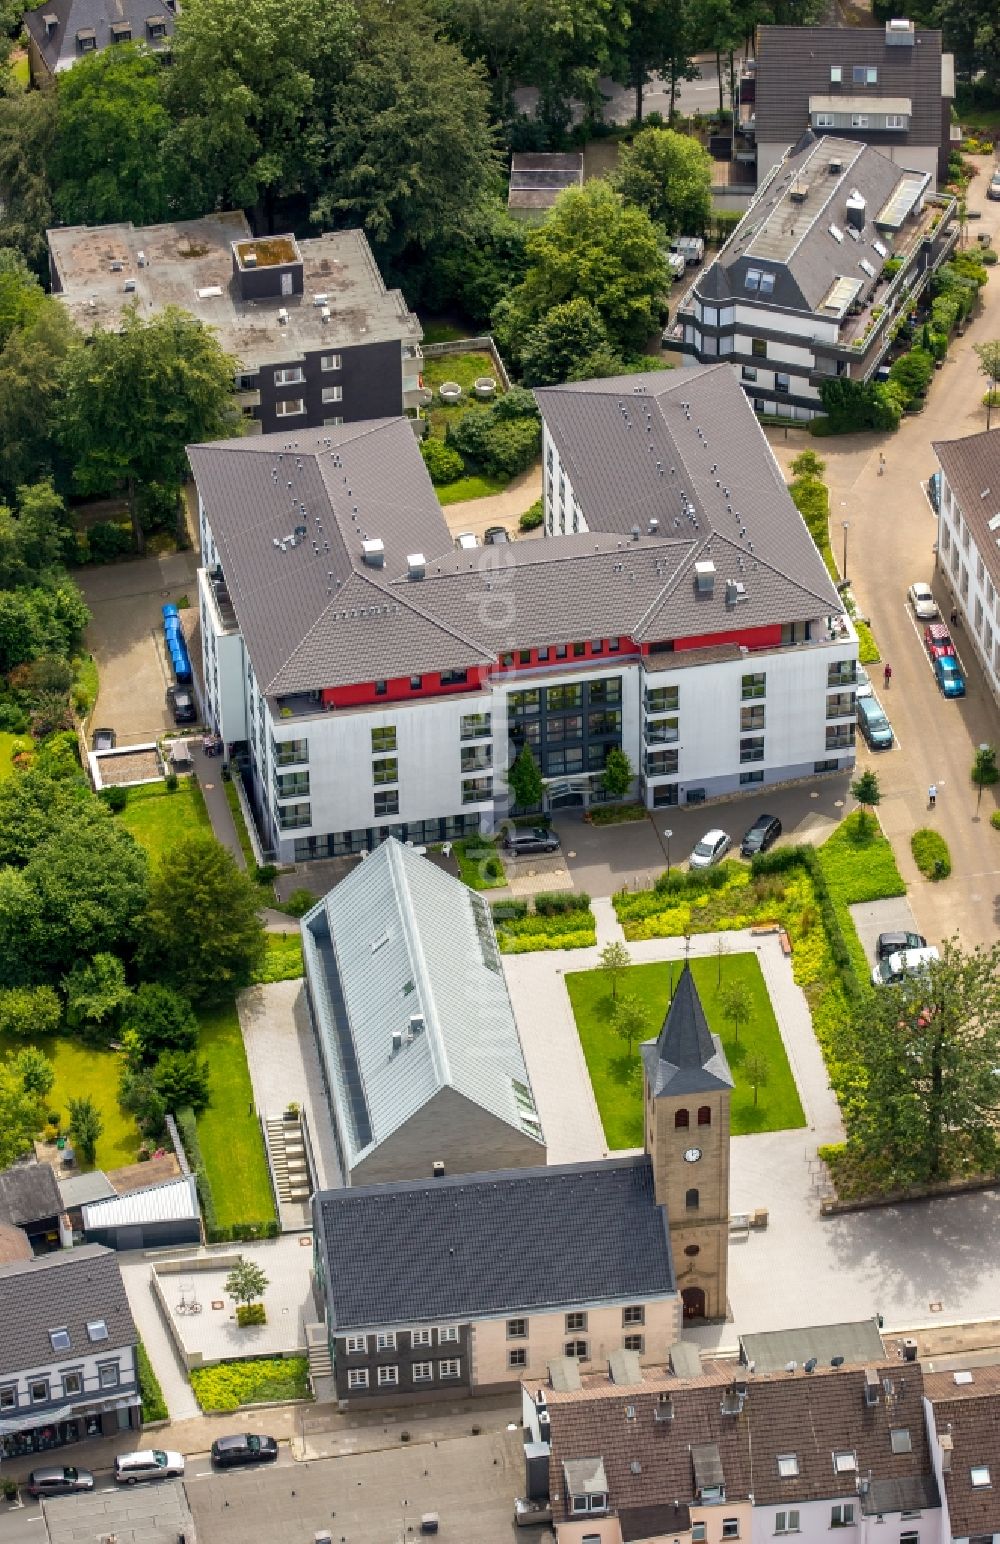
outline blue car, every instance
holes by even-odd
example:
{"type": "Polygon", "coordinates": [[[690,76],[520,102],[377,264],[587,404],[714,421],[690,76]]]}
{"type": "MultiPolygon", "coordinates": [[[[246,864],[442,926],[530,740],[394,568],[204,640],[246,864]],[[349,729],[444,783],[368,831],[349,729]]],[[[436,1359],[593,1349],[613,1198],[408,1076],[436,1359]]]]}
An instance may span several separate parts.
{"type": "Polygon", "coordinates": [[[943,695],[948,698],[965,696],[966,686],[957,658],[953,655],[941,655],[934,658],[933,666],[938,685],[943,695]]]}

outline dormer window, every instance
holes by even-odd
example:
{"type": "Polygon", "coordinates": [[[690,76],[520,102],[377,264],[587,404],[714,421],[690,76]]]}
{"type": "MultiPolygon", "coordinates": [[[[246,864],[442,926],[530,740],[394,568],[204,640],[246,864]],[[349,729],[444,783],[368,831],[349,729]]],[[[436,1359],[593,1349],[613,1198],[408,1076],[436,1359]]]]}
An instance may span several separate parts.
{"type": "Polygon", "coordinates": [[[151,39],[163,39],[166,35],[166,18],[162,15],[156,15],[147,17],[146,25],[148,34],[151,39]]]}
{"type": "Polygon", "coordinates": [[[838,1474],[855,1473],[857,1469],[857,1461],[855,1452],[850,1450],[840,1450],[833,1453],[834,1470],[838,1474]]]}
{"type": "Polygon", "coordinates": [[[132,35],[131,23],[126,22],[116,22],[111,24],[111,39],[113,43],[118,43],[131,41],[132,35]]]}
{"type": "Polygon", "coordinates": [[[95,51],[97,46],[95,30],[91,28],[80,29],[77,33],[77,44],[80,52],[85,53],[91,51],[95,51]]]}
{"type": "Polygon", "coordinates": [[[978,1466],[973,1466],[970,1471],[970,1480],[973,1488],[988,1488],[991,1484],[990,1468],[986,1465],[980,1465],[978,1466]]]}
{"type": "Polygon", "coordinates": [[[778,1455],[777,1460],[779,1478],[793,1478],[799,1475],[799,1466],[797,1454],[788,1454],[778,1455]]]}

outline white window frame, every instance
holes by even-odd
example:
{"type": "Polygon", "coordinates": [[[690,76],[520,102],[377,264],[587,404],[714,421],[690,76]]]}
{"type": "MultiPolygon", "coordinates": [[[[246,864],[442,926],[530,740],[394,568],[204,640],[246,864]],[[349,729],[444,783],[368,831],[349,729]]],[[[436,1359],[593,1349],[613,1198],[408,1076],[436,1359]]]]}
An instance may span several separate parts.
{"type": "Polygon", "coordinates": [[[815,126],[819,128],[831,128],[835,126],[835,115],[828,112],[817,112],[815,120],[815,126]]]}
{"type": "Polygon", "coordinates": [[[378,1366],[377,1373],[378,1387],[397,1387],[399,1382],[399,1370],[397,1365],[392,1364],[378,1366]]]}
{"type": "Polygon", "coordinates": [[[427,1382],[433,1380],[433,1363],[429,1361],[423,1361],[412,1363],[412,1375],[414,1382],[427,1382]]]}
{"type": "Polygon", "coordinates": [[[411,1347],[431,1347],[432,1343],[432,1332],[430,1328],[414,1329],[411,1333],[411,1347]]]}
{"type": "Polygon", "coordinates": [[[740,1522],[739,1517],[731,1517],[722,1519],[721,1536],[722,1539],[735,1539],[740,1537],[740,1522]]]}
{"type": "Polygon", "coordinates": [[[306,410],[304,398],[290,398],[288,399],[278,399],[275,404],[275,413],[277,417],[297,416],[304,415],[306,410]]]}
{"type": "Polygon", "coordinates": [[[831,1509],[831,1527],[850,1527],[855,1525],[855,1509],[853,1501],[833,1505],[831,1509]]]}
{"type": "Polygon", "coordinates": [[[836,1474],[857,1473],[857,1456],[855,1450],[833,1450],[833,1466],[836,1474]]]}
{"type": "Polygon", "coordinates": [[[339,385],[322,388],[321,400],[323,404],[327,404],[338,403],[342,401],[343,393],[343,388],[339,385]]]}
{"type": "Polygon", "coordinates": [[[348,1335],[345,1340],[345,1349],[347,1354],[362,1354],[367,1352],[368,1346],[368,1337],[364,1335],[348,1335]]]}
{"type": "Polygon", "coordinates": [[[461,1375],[461,1358],[449,1358],[439,1361],[438,1368],[438,1374],[440,1379],[458,1379],[461,1375]]]}
{"type": "Polygon", "coordinates": [[[458,1343],[459,1338],[459,1330],[457,1326],[438,1326],[438,1345],[458,1343]]]}
{"type": "Polygon", "coordinates": [[[83,1393],[83,1374],[81,1370],[72,1370],[62,1373],[62,1385],[64,1397],[74,1397],[83,1393]]]}
{"type": "Polygon", "coordinates": [[[797,1454],[793,1453],[787,1453],[776,1456],[779,1478],[793,1478],[799,1476],[799,1464],[797,1454]]]}
{"type": "Polygon", "coordinates": [[[348,1390],[363,1388],[367,1389],[369,1385],[369,1373],[367,1368],[349,1368],[347,1374],[348,1390]]]}
{"type": "Polygon", "coordinates": [[[886,128],[901,130],[905,128],[906,124],[904,115],[894,114],[886,114],[886,128]]]}
{"type": "Polygon", "coordinates": [[[291,366],[274,369],[274,386],[287,386],[303,384],[305,380],[305,374],[302,366],[291,366]]]}
{"type": "Polygon", "coordinates": [[[376,1351],[395,1350],[397,1344],[395,1332],[381,1332],[376,1335],[376,1351]]]}
{"type": "Polygon", "coordinates": [[[339,354],[327,354],[321,356],[321,371],[327,372],[342,369],[342,356],[339,354]]]}
{"type": "Polygon", "coordinates": [[[867,129],[869,126],[869,118],[867,114],[852,114],[851,121],[851,127],[854,129],[867,129]]]}

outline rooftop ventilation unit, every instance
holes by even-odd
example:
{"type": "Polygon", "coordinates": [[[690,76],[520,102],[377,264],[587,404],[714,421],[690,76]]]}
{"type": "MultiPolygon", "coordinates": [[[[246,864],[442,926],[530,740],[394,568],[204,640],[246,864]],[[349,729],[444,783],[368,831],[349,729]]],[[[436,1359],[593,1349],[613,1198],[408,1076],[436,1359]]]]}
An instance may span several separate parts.
{"type": "Polygon", "coordinates": [[[705,560],[695,563],[696,587],[697,593],[701,594],[712,595],[714,590],[715,575],[716,571],[714,562],[710,560],[705,560]]]}
{"type": "Polygon", "coordinates": [[[859,231],[864,227],[866,214],[866,203],[864,197],[857,189],[853,189],[846,202],[846,216],[849,227],[859,231]]]}
{"type": "Polygon", "coordinates": [[[328,324],[331,318],[331,310],[329,306],[324,306],[321,310],[321,320],[323,324],[328,324]]]}
{"type": "Polygon", "coordinates": [[[280,326],[288,323],[288,310],[282,306],[277,313],[277,319],[280,326]]]}
{"type": "Polygon", "coordinates": [[[721,1414],[725,1416],[739,1416],[742,1412],[745,1395],[741,1394],[734,1385],[725,1391],[720,1408],[721,1414]]]}
{"type": "Polygon", "coordinates": [[[134,293],[136,290],[136,281],[133,277],[125,280],[123,288],[125,293],[134,293]]]}
{"type": "Polygon", "coordinates": [[[198,290],[198,299],[205,300],[222,297],[223,292],[222,287],[217,285],[204,287],[198,290]]]}
{"type": "Polygon", "coordinates": [[[414,553],[407,556],[408,576],[410,580],[419,580],[424,578],[426,567],[426,561],[423,553],[414,553]]]}
{"type": "Polygon", "coordinates": [[[640,526],[633,526],[631,532],[632,540],[636,542],[640,539],[641,531],[640,526]]]}
{"type": "Polygon", "coordinates": [[[880,1393],[880,1380],[878,1372],[873,1368],[866,1368],[864,1372],[864,1400],[866,1407],[874,1407],[879,1403],[880,1393]]]}
{"type": "Polygon", "coordinates": [[[415,1013],[410,1015],[409,1024],[409,1032],[411,1037],[423,1032],[425,1028],[425,1017],[423,1013],[415,1013]]]}
{"type": "Polygon", "coordinates": [[[844,170],[844,163],[842,159],[838,157],[832,157],[828,163],[828,171],[830,175],[839,175],[844,170]]]}
{"type": "Polygon", "coordinates": [[[674,1406],[672,1398],[669,1394],[660,1394],[654,1408],[654,1421],[659,1423],[672,1421],[674,1417],[674,1406]]]}
{"type": "Polygon", "coordinates": [[[440,1160],[434,1160],[432,1167],[433,1178],[444,1178],[446,1171],[444,1162],[440,1160]]]}
{"type": "Polygon", "coordinates": [[[746,585],[742,581],[728,580],[726,587],[726,606],[734,607],[739,603],[747,599],[746,585]]]}
{"type": "Polygon", "coordinates": [[[911,20],[904,18],[893,18],[886,21],[885,32],[885,41],[888,46],[913,46],[915,42],[915,29],[914,24],[911,20]]]}
{"type": "Polygon", "coordinates": [[[392,1053],[395,1054],[401,1050],[403,1042],[403,1036],[401,1031],[397,1030],[392,1032],[391,1043],[392,1053]]]}
{"type": "Polygon", "coordinates": [[[146,256],[144,250],[139,250],[137,253],[137,262],[139,267],[142,268],[146,266],[146,256]]]}
{"type": "Polygon", "coordinates": [[[791,201],[800,204],[805,202],[808,196],[809,190],[809,182],[802,180],[796,180],[791,187],[789,193],[789,197],[791,201]]]}
{"type": "Polygon", "coordinates": [[[121,260],[113,260],[110,265],[110,272],[119,272],[123,271],[124,265],[121,260]]]}
{"type": "Polygon", "coordinates": [[[313,304],[315,307],[319,307],[327,305],[330,296],[326,293],[317,293],[313,298],[313,304]]]}
{"type": "Polygon", "coordinates": [[[257,256],[255,252],[251,250],[244,253],[242,258],[243,266],[246,269],[255,269],[257,265],[257,256]]]}
{"type": "Polygon", "coordinates": [[[655,517],[651,517],[649,520],[649,534],[653,535],[657,533],[659,529],[659,520],[655,517]]]}
{"type": "Polygon", "coordinates": [[[362,541],[363,562],[368,566],[380,568],[384,566],[385,551],[383,539],[378,538],[371,538],[362,541]]]}

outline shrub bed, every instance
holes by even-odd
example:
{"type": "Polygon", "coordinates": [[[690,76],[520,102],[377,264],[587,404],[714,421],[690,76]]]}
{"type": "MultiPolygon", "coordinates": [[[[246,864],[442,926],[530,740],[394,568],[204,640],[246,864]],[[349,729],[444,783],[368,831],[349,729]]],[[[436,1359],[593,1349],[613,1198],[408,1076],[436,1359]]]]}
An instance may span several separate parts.
{"type": "Polygon", "coordinates": [[[990,817],[991,826],[995,829],[1000,830],[1000,810],[994,810],[990,817]]]}
{"type": "Polygon", "coordinates": [[[540,892],[534,899],[534,910],[529,910],[526,902],[512,900],[496,903],[492,911],[501,953],[511,954],[536,951],[593,947],[596,943],[596,921],[591,910],[589,895],[573,892],[540,892]]]}
{"type": "Polygon", "coordinates": [[[142,1424],[169,1419],[169,1414],[162,1390],[141,1339],[136,1345],[136,1358],[139,1389],[142,1407],[142,1424]]]}
{"type": "Polygon", "coordinates": [[[266,1309],[263,1301],[249,1304],[242,1303],[237,1306],[236,1315],[238,1327],[246,1327],[263,1325],[267,1322],[266,1309]]]}
{"type": "Polygon", "coordinates": [[[642,821],[647,817],[647,811],[642,804],[600,804],[592,807],[588,813],[590,823],[596,826],[602,826],[611,824],[642,821]]]}
{"type": "Polygon", "coordinates": [[[539,528],[543,523],[544,519],[543,500],[539,498],[521,515],[518,522],[520,531],[527,532],[539,528]]]}
{"type": "Polygon", "coordinates": [[[920,828],[911,835],[911,851],[915,862],[923,875],[934,882],[947,877],[951,872],[951,864],[950,853],[947,844],[937,831],[929,828],[920,828]]]}
{"type": "Polygon", "coordinates": [[[233,1411],[244,1405],[268,1401],[279,1402],[309,1397],[308,1366],[306,1357],[266,1358],[227,1362],[208,1367],[198,1367],[190,1369],[190,1381],[202,1411],[233,1411]]]}

